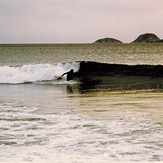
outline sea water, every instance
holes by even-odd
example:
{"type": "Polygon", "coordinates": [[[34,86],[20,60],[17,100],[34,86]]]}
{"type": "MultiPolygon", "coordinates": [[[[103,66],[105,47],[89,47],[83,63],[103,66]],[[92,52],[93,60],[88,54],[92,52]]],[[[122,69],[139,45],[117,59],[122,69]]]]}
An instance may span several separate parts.
{"type": "Polygon", "coordinates": [[[83,87],[82,84],[75,81],[68,82],[65,77],[59,80],[58,79],[63,73],[72,69],[78,72],[80,61],[95,61],[105,63],[140,64],[153,64],[151,65],[163,64],[163,44],[144,44],[104,45],[86,44],[76,45],[1,45],[0,48],[0,162],[43,162],[76,163],[95,162],[106,163],[110,161],[163,161],[163,107],[163,89],[153,89],[146,87],[143,89],[124,89],[124,87],[112,90],[106,86],[101,88],[95,87],[83,87]]]}

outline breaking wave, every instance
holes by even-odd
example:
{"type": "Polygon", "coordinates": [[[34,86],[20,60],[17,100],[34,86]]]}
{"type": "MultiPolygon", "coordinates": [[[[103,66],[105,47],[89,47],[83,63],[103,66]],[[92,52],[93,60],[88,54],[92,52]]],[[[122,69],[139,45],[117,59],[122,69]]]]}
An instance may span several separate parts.
{"type": "MultiPolygon", "coordinates": [[[[79,63],[78,62],[74,62],[72,63],[68,63],[62,64],[64,63],[53,64],[55,65],[49,64],[37,64],[25,65],[17,67],[4,66],[0,66],[0,83],[3,84],[7,83],[10,84],[16,84],[30,82],[45,81],[52,80],[56,80],[65,72],[71,70],[69,69],[74,69],[74,71],[78,71],[79,67],[79,63]]],[[[63,78],[64,80],[66,79],[64,78],[63,78]]]]}

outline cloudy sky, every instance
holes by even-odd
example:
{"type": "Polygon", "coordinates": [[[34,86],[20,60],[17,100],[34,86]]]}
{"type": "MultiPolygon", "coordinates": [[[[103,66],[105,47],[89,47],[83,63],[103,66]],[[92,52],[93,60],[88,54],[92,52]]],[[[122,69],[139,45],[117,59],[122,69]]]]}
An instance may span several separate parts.
{"type": "Polygon", "coordinates": [[[110,37],[118,39],[124,42],[130,42],[134,40],[138,35],[145,33],[155,33],[158,37],[163,38],[163,0],[0,0],[0,43],[87,43],[92,42],[99,38],[110,37]]]}

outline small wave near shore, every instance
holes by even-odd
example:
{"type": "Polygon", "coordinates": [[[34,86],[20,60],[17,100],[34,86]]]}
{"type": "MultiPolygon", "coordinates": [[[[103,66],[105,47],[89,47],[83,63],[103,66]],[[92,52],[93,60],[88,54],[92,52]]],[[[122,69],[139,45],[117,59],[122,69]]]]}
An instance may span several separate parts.
{"type": "Polygon", "coordinates": [[[52,64],[34,64],[24,65],[16,67],[6,66],[0,66],[0,84],[17,84],[30,83],[45,82],[45,83],[49,82],[53,82],[53,84],[67,84],[66,76],[61,77],[62,74],[71,70],[73,68],[75,73],[74,76],[74,80],[89,85],[105,85],[118,86],[126,85],[130,84],[135,85],[139,85],[143,83],[143,88],[145,84],[146,85],[150,85],[162,88],[163,84],[163,65],[132,65],[118,64],[104,63],[89,61],[79,61],[75,62],[64,63],[52,64]]]}

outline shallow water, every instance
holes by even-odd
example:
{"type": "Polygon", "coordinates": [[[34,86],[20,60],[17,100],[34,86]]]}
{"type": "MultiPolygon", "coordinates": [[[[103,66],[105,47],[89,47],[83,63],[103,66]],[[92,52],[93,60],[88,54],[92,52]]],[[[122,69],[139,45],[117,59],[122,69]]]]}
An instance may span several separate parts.
{"type": "MultiPolygon", "coordinates": [[[[140,89],[133,87],[129,89],[125,87],[110,89],[110,86],[107,85],[99,87],[84,87],[81,83],[71,82],[66,82],[64,78],[62,81],[56,82],[55,80],[45,81],[36,81],[30,84],[22,82],[16,84],[11,82],[7,84],[6,83],[0,84],[0,162],[6,162],[10,161],[17,162],[69,162],[99,162],[106,163],[109,161],[163,161],[163,141],[162,137],[163,133],[163,90],[158,88],[154,90],[147,86],[140,89]]],[[[1,65],[13,66],[18,65],[20,70],[24,64],[34,65],[34,69],[28,69],[29,74],[23,72],[23,76],[18,76],[19,73],[14,71],[15,75],[20,79],[25,76],[31,77],[31,71],[35,70],[39,61],[42,68],[47,63],[54,66],[57,62],[61,63],[66,62],[75,55],[67,57],[67,53],[74,52],[76,47],[71,46],[71,51],[62,47],[58,47],[57,51],[65,51],[61,60],[56,58],[54,64],[51,63],[53,54],[49,59],[37,60],[44,55],[36,45],[35,49],[41,56],[34,56],[38,59],[32,60],[25,55],[27,53],[33,54],[31,50],[27,51],[28,47],[21,47],[21,52],[19,48],[14,47],[7,49],[4,48],[4,51],[12,51],[16,55],[14,60],[14,55],[6,53],[7,57],[2,59],[1,65]],[[24,50],[24,52],[24,57],[19,59],[17,56],[24,50]],[[11,55],[11,58],[7,58],[11,55]]],[[[138,57],[134,54],[135,59],[132,60],[131,64],[136,63],[139,59],[144,63],[162,63],[161,59],[159,60],[162,50],[161,45],[154,47],[156,53],[158,49],[158,56],[154,57],[152,61],[147,59],[151,55],[150,51],[143,51],[147,58],[144,61],[139,58],[142,47],[137,49],[138,57]]],[[[62,73],[66,68],[59,64],[56,71],[62,73]]],[[[51,68],[46,72],[43,79],[48,79],[51,72],[51,68]]],[[[5,77],[12,77],[15,67],[11,67],[13,68],[9,76],[6,72],[5,77]]],[[[122,47],[122,55],[128,55],[124,53],[126,47],[122,47]]],[[[106,61],[108,56],[113,59],[115,54],[106,56],[105,52],[106,61]]],[[[78,47],[78,50],[84,53],[85,49],[78,47]]],[[[124,60],[129,61],[131,56],[129,55],[124,60]]],[[[123,62],[123,57],[121,57],[117,62],[123,62]]],[[[105,49],[103,46],[103,51],[108,51],[109,47],[105,49]]],[[[82,58],[86,61],[86,56],[79,56],[82,58]]],[[[49,50],[45,46],[43,51],[49,50]]],[[[0,79],[5,79],[1,74],[0,79]]],[[[94,50],[91,45],[90,51],[94,50]]],[[[94,52],[91,56],[93,61],[94,52]]]]}
{"type": "Polygon", "coordinates": [[[108,162],[109,160],[120,161],[158,161],[163,160],[162,150],[163,146],[162,136],[163,134],[163,112],[162,108],[163,104],[162,100],[163,96],[163,92],[161,91],[144,90],[138,91],[114,91],[116,92],[100,91],[86,92],[81,94],[76,88],[76,85],[71,85],[71,87],[74,91],[74,93],[67,92],[67,86],[65,85],[56,86],[52,85],[43,85],[25,84],[23,85],[5,85],[1,86],[0,111],[0,119],[1,123],[0,136],[0,161],[28,161],[51,161],[55,160],[64,162],[83,161],[93,161],[108,162]]]}

